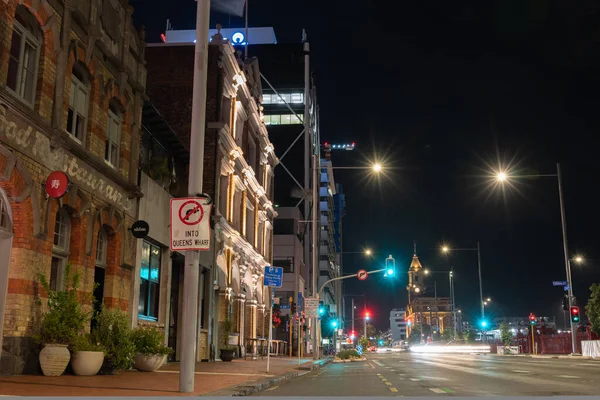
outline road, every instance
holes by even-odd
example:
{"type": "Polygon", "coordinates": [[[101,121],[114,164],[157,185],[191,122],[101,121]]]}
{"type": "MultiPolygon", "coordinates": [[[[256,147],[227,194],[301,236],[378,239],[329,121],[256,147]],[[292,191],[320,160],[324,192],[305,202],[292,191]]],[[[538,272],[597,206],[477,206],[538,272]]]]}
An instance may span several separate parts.
{"type": "Polygon", "coordinates": [[[368,361],[361,362],[329,364],[326,368],[309,373],[258,393],[254,396],[482,396],[489,395],[522,396],[597,395],[600,387],[600,362],[589,360],[515,357],[488,355],[447,355],[395,353],[367,355],[368,361]]]}

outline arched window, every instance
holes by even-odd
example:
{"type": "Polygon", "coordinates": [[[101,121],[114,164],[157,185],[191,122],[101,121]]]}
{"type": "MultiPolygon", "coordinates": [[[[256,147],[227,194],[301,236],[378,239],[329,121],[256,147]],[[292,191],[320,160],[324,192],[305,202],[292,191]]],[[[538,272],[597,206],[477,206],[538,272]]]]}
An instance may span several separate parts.
{"type": "Polygon", "coordinates": [[[68,261],[70,247],[71,225],[70,217],[66,209],[63,207],[57,211],[55,222],[53,248],[51,265],[50,286],[52,290],[62,290],[65,266],[68,261]]]}
{"type": "Polygon", "coordinates": [[[121,131],[122,118],[120,112],[114,104],[111,104],[108,111],[106,144],[105,149],[105,159],[107,163],[116,169],[118,168],[121,131]]]}
{"type": "Polygon", "coordinates": [[[107,251],[107,243],[108,245],[106,230],[103,228],[101,228],[98,233],[98,236],[96,252],[96,267],[106,267],[107,251]]]}
{"type": "Polygon", "coordinates": [[[0,187],[0,230],[8,233],[12,233],[12,220],[11,216],[9,212],[9,205],[7,200],[2,189],[0,187]]]}
{"type": "Polygon", "coordinates": [[[18,96],[27,104],[32,107],[35,102],[35,97],[41,41],[41,34],[39,25],[32,14],[24,6],[19,5],[16,10],[15,18],[10,48],[10,53],[7,80],[7,87],[18,96]]]}
{"type": "Polygon", "coordinates": [[[84,139],[88,118],[88,107],[89,89],[81,66],[76,63],[73,67],[73,70],[71,78],[71,85],[69,105],[66,130],[69,134],[80,143],[82,143],[84,139]]]}

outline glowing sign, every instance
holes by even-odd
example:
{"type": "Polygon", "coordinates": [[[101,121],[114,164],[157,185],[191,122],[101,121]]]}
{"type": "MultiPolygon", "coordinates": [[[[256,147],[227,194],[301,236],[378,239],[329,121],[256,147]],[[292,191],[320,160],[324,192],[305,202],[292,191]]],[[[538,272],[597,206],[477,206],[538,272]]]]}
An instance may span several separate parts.
{"type": "Polygon", "coordinates": [[[239,32],[235,32],[232,36],[232,38],[231,40],[234,45],[238,45],[245,44],[245,37],[243,33],[239,32]]]}

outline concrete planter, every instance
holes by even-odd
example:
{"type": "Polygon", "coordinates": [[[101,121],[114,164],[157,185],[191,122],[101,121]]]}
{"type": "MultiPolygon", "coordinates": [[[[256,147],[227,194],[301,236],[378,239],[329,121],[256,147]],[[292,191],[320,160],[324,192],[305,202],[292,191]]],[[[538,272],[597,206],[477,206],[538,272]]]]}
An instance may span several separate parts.
{"type": "Polygon", "coordinates": [[[51,344],[47,344],[40,353],[39,358],[41,368],[44,376],[61,376],[64,372],[70,360],[70,353],[66,345],[51,344]]]}
{"type": "Polygon", "coordinates": [[[155,372],[163,366],[166,361],[167,357],[166,355],[144,355],[137,353],[134,359],[134,368],[140,371],[151,372],[155,372]]]}
{"type": "Polygon", "coordinates": [[[71,364],[74,374],[80,376],[92,376],[97,375],[101,368],[103,364],[104,360],[104,352],[88,351],[77,351],[79,352],[74,352],[71,364]]]}

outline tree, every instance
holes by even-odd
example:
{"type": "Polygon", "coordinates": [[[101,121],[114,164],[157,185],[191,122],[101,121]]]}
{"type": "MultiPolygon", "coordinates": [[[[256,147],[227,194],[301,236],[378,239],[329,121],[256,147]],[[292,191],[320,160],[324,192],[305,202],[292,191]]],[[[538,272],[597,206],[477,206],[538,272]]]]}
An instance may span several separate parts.
{"type": "Polygon", "coordinates": [[[363,347],[362,348],[363,352],[367,350],[369,343],[368,339],[364,336],[359,339],[359,345],[363,347]]]}
{"type": "Polygon", "coordinates": [[[504,322],[503,321],[500,325],[500,338],[503,345],[508,347],[512,344],[513,336],[512,332],[510,330],[508,323],[504,322]]]}
{"type": "Polygon", "coordinates": [[[449,341],[453,339],[453,330],[451,329],[445,329],[442,334],[442,340],[447,341],[449,341]]]}
{"type": "Polygon", "coordinates": [[[374,325],[370,324],[367,324],[366,328],[367,334],[367,338],[376,337],[377,335],[377,331],[374,325]]]}
{"type": "Polygon", "coordinates": [[[586,314],[591,325],[591,330],[598,335],[600,335],[600,284],[593,284],[590,288],[591,294],[585,309],[586,314]]]}
{"type": "Polygon", "coordinates": [[[423,330],[421,325],[416,325],[412,326],[411,332],[407,340],[411,343],[419,343],[421,339],[421,335],[423,330]]]}
{"type": "Polygon", "coordinates": [[[465,339],[467,343],[471,343],[473,342],[475,338],[475,334],[472,330],[468,330],[465,334],[465,339]]]}

